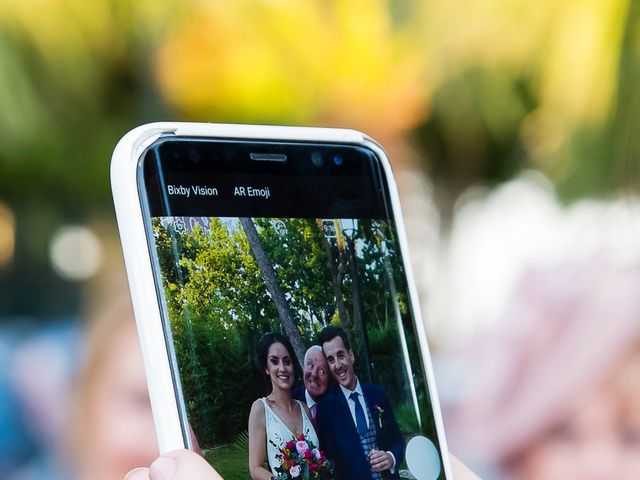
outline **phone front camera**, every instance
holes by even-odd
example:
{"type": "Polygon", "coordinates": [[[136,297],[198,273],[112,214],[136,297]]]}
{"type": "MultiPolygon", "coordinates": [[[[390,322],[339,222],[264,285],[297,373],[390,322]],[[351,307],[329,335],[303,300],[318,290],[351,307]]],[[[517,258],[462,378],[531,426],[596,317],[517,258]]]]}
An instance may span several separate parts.
{"type": "Polygon", "coordinates": [[[333,156],[333,161],[334,165],[339,166],[341,166],[343,163],[343,159],[340,155],[336,154],[334,155],[333,156]]]}
{"type": "Polygon", "coordinates": [[[319,151],[314,151],[311,155],[311,159],[312,163],[314,166],[320,168],[323,164],[323,160],[322,155],[319,151]]]}

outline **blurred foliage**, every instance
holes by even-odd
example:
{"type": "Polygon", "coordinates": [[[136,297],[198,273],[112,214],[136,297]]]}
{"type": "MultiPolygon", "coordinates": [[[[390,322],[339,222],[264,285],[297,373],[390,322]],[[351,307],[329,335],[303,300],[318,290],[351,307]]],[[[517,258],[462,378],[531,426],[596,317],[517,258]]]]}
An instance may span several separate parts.
{"type": "Polygon", "coordinates": [[[192,0],[153,2],[146,0],[0,0],[0,201],[12,210],[16,228],[14,261],[0,265],[0,313],[68,312],[76,310],[75,285],[62,285],[49,265],[47,250],[52,233],[66,222],[86,223],[95,219],[112,219],[107,167],[113,146],[122,134],[141,122],[170,119],[345,126],[359,128],[382,140],[400,166],[412,160],[405,146],[418,150],[436,186],[437,200],[446,226],[457,196],[472,184],[502,182],[523,168],[538,168],[555,183],[564,200],[611,193],[637,186],[640,166],[640,3],[629,0],[576,0],[554,1],[496,0],[479,1],[337,0],[235,0],[231,2],[192,0]]]}
{"type": "Polygon", "coordinates": [[[420,28],[419,15],[408,15],[398,23],[391,17],[391,2],[366,0],[297,2],[293,0],[273,1],[250,0],[229,2],[192,2],[189,14],[168,37],[159,52],[156,64],[157,78],[168,100],[187,118],[200,119],[213,115],[249,122],[308,124],[325,124],[361,127],[365,130],[395,132],[411,128],[424,113],[428,91],[425,87],[423,54],[418,39],[420,28]]]}
{"type": "Polygon", "coordinates": [[[630,186],[637,188],[639,168],[638,120],[640,116],[640,68],[640,4],[626,0],[603,2],[595,0],[570,0],[562,2],[533,2],[505,0],[448,2],[434,0],[424,3],[426,55],[431,66],[432,110],[414,135],[424,147],[436,178],[444,179],[446,192],[453,198],[469,185],[484,179],[494,183],[508,178],[524,166],[538,168],[555,182],[562,197],[569,200],[586,196],[608,194],[630,186]]]}
{"type": "Polygon", "coordinates": [[[3,1],[0,6],[0,101],[3,106],[0,112],[0,126],[3,132],[3,147],[0,152],[0,174],[3,196],[13,201],[54,203],[65,212],[86,213],[84,206],[104,209],[108,204],[108,161],[114,140],[135,122],[145,118],[138,106],[149,93],[143,70],[144,57],[141,45],[136,40],[138,28],[132,2],[28,1],[18,2],[3,1]]]}

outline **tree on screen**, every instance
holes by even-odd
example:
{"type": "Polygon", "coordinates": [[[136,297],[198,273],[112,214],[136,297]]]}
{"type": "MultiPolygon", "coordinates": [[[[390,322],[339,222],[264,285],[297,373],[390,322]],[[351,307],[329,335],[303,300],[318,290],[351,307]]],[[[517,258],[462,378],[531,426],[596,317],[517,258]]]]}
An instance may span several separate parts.
{"type": "Polygon", "coordinates": [[[269,292],[278,312],[281,323],[293,347],[300,365],[303,364],[304,355],[306,350],[301,336],[298,330],[288,303],[283,292],[278,283],[273,266],[263,246],[253,221],[249,218],[240,218],[240,222],[244,230],[252,252],[269,292]]]}

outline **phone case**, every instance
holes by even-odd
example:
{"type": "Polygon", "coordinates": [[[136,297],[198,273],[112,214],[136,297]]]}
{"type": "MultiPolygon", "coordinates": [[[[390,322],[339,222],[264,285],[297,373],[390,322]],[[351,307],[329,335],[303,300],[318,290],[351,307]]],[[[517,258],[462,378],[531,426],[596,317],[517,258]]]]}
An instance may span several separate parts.
{"type": "Polygon", "coordinates": [[[190,442],[184,438],[180,421],[180,403],[177,399],[160,309],[152,268],[152,261],[146,236],[137,179],[137,171],[140,158],[143,152],[158,139],[165,136],[294,141],[308,141],[342,143],[362,146],[374,151],[380,159],[387,179],[392,209],[396,222],[397,232],[416,322],[419,341],[432,402],[433,412],[443,457],[443,467],[446,478],[452,478],[445,435],[435,382],[413,276],[408,259],[408,248],[397,188],[388,158],[380,145],[361,132],[346,129],[195,123],[164,122],[142,125],[128,132],[118,143],[113,154],[111,164],[111,183],[118,226],[122,243],[127,274],[142,351],[156,432],[161,453],[177,449],[188,448],[190,442]]]}

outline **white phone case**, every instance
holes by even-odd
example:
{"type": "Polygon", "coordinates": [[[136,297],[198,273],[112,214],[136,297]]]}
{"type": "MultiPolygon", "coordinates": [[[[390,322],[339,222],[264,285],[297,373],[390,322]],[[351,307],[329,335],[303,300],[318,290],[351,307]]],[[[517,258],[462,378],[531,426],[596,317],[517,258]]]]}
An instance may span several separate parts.
{"type": "Polygon", "coordinates": [[[362,133],[354,130],[323,128],[193,123],[163,122],[143,125],[128,132],[118,143],[113,153],[111,165],[111,181],[116,214],[145,368],[151,403],[160,452],[190,447],[190,440],[183,436],[179,413],[184,411],[174,384],[160,306],[153,275],[151,257],[146,236],[137,178],[137,173],[140,157],[147,148],[161,137],[197,137],[260,140],[326,142],[359,145],[374,151],[382,163],[388,184],[391,203],[411,299],[430,396],[442,454],[443,466],[446,478],[452,479],[443,424],[425,331],[408,254],[408,248],[397,188],[388,158],[380,145],[362,133]]]}

